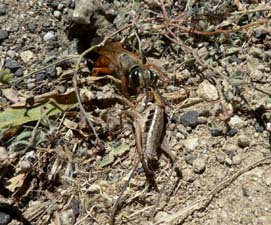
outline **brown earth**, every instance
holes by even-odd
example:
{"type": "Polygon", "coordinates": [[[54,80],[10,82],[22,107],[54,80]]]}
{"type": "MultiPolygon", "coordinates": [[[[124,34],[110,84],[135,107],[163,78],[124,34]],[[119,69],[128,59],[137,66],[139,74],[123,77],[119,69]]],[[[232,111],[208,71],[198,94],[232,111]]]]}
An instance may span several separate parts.
{"type": "MultiPolygon", "coordinates": [[[[158,167],[154,172],[159,191],[149,188],[142,166],[138,166],[122,196],[115,216],[115,224],[193,224],[271,225],[271,75],[271,22],[271,4],[267,1],[168,1],[164,3],[157,1],[92,1],[80,8],[85,1],[77,1],[76,9],[80,16],[74,17],[74,1],[40,0],[3,0],[0,4],[0,41],[1,69],[9,68],[15,76],[10,84],[0,83],[0,109],[2,113],[19,102],[20,98],[26,98],[54,92],[49,98],[57,101],[64,95],[64,105],[71,105],[72,97],[66,93],[73,90],[72,77],[77,57],[54,65],[50,64],[69,56],[77,55],[103,38],[112,35],[112,41],[122,41],[130,51],[139,51],[139,39],[142,53],[147,61],[158,65],[166,76],[162,75],[157,88],[166,101],[167,126],[162,144],[177,156],[174,165],[181,170],[182,176],[178,177],[168,159],[160,158],[158,167]],[[154,218],[150,216],[155,211],[154,218]]],[[[45,115],[40,119],[34,119],[19,125],[8,121],[10,126],[2,129],[0,135],[0,224],[110,224],[113,207],[138,159],[131,120],[125,117],[121,127],[120,112],[131,109],[123,99],[119,86],[109,79],[95,82],[90,78],[91,62],[97,56],[92,52],[81,62],[81,70],[78,74],[78,86],[84,107],[103,143],[103,149],[98,147],[93,132],[86,123],[78,107],[72,107],[51,117],[45,115]],[[12,127],[16,127],[14,133],[10,134],[12,127]]],[[[35,105],[24,104],[20,108],[29,109],[35,105]]],[[[46,104],[41,100],[38,105],[46,104]]],[[[136,96],[130,98],[135,102],[136,96]]]]}

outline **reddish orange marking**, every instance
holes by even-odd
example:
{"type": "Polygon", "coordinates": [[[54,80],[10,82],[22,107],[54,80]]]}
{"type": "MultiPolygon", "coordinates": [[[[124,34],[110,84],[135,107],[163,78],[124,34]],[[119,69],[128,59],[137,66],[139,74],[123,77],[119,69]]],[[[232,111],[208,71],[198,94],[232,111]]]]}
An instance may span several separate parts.
{"type": "Polygon", "coordinates": [[[99,57],[95,62],[95,67],[108,67],[111,62],[111,60],[106,56],[99,56],[99,57]]]}
{"type": "Polygon", "coordinates": [[[93,76],[97,76],[101,74],[106,74],[110,75],[113,74],[114,71],[113,71],[107,67],[101,67],[103,68],[98,67],[94,67],[92,70],[92,74],[93,76]]]}

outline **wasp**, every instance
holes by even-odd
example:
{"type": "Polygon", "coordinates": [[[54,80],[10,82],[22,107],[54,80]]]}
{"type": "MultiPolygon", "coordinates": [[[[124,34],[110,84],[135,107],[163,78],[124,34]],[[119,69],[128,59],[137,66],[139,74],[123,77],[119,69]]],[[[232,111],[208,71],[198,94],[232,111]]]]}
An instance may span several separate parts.
{"type": "Polygon", "coordinates": [[[99,56],[95,62],[92,71],[92,76],[97,76],[101,74],[107,74],[114,75],[121,80],[122,91],[124,95],[128,96],[128,90],[132,88],[133,89],[143,89],[155,86],[157,81],[158,77],[157,73],[153,69],[153,65],[149,64],[144,64],[138,55],[129,51],[122,47],[120,43],[111,42],[107,42],[105,45],[94,50],[99,56]]]}

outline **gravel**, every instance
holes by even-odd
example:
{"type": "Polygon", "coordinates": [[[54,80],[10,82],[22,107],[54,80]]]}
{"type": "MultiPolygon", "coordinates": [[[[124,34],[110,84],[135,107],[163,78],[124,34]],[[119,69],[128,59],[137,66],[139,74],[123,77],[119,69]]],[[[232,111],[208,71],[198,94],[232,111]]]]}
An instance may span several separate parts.
{"type": "Polygon", "coordinates": [[[4,67],[9,69],[13,72],[14,72],[18,69],[22,67],[21,66],[16,60],[12,59],[6,59],[4,65],[4,67]]]}
{"type": "Polygon", "coordinates": [[[0,30],[0,43],[4,40],[8,38],[8,36],[9,36],[7,31],[5,30],[0,30]]]}
{"type": "Polygon", "coordinates": [[[244,135],[240,135],[238,138],[238,141],[237,142],[239,147],[244,148],[249,146],[250,144],[250,140],[248,136],[244,135]]]}
{"type": "Polygon", "coordinates": [[[53,31],[49,31],[44,35],[43,40],[45,41],[49,41],[54,39],[55,37],[55,33],[53,31]]]}
{"type": "Polygon", "coordinates": [[[188,126],[192,128],[195,128],[198,124],[198,119],[199,113],[196,111],[189,111],[187,112],[182,115],[181,115],[180,119],[180,123],[184,125],[184,126],[188,126]]]}
{"type": "Polygon", "coordinates": [[[206,163],[204,159],[199,158],[199,159],[194,160],[193,165],[193,169],[195,173],[203,173],[206,167],[206,163]]]}
{"type": "Polygon", "coordinates": [[[11,220],[11,216],[10,215],[3,212],[0,212],[0,225],[7,225],[11,220]]]}

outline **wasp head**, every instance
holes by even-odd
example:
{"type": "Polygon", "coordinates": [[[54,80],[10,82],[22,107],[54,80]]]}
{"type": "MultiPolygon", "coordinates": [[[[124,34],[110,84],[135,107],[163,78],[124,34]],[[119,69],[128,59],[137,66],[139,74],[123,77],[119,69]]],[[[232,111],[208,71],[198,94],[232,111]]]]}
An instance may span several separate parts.
{"type": "Polygon", "coordinates": [[[128,78],[129,78],[129,86],[142,89],[150,87],[155,87],[156,84],[158,79],[158,75],[152,70],[139,65],[135,65],[137,66],[133,66],[130,70],[128,78]]]}

